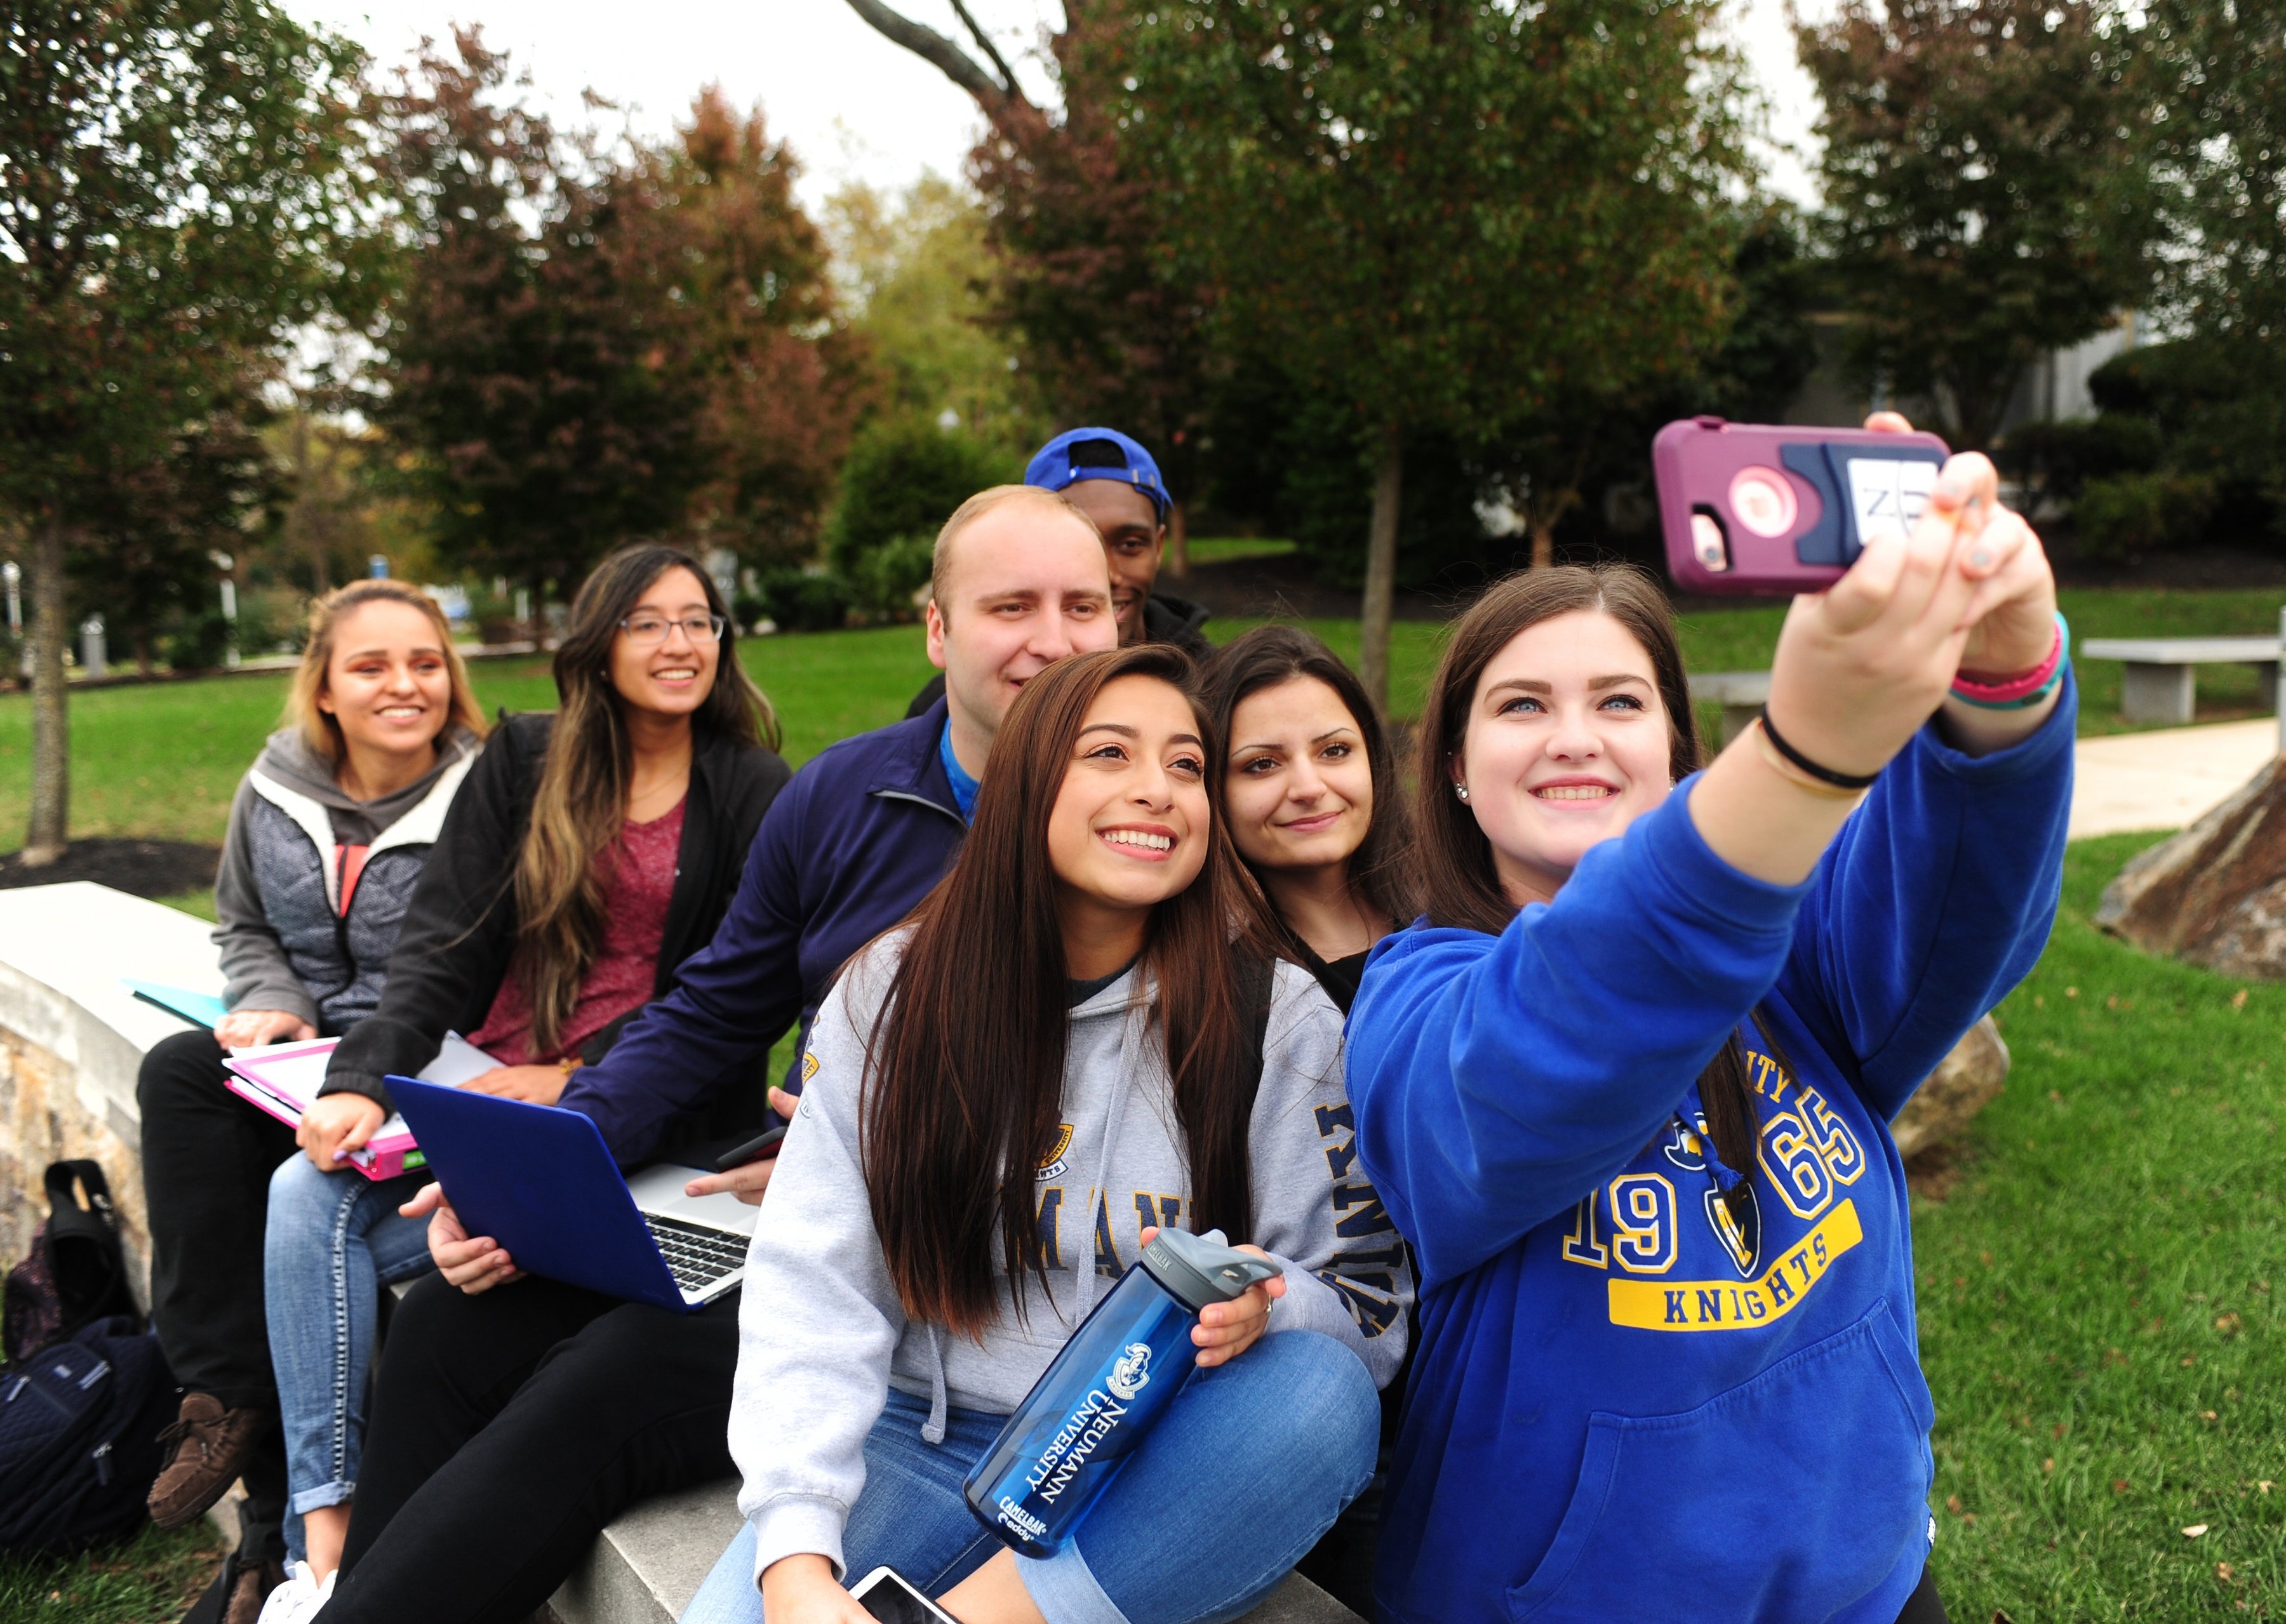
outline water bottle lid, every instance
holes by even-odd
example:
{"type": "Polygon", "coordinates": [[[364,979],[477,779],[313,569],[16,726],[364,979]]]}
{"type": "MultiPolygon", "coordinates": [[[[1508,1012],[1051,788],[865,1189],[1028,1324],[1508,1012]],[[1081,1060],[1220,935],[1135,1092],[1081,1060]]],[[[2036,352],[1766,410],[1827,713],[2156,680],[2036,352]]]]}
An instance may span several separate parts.
{"type": "Polygon", "coordinates": [[[1226,1245],[1223,1232],[1215,1229],[1202,1236],[1167,1226],[1142,1250],[1140,1261],[1155,1281],[1196,1313],[1212,1304],[1234,1300],[1255,1284],[1282,1274],[1282,1268],[1275,1263],[1226,1245]]]}

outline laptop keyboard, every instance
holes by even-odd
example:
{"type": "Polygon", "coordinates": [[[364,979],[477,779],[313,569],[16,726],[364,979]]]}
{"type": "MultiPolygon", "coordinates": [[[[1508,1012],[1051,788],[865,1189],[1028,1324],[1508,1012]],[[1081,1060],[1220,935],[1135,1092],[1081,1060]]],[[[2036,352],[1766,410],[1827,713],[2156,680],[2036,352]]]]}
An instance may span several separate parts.
{"type": "Polygon", "coordinates": [[[677,1288],[696,1296],[747,1262],[748,1239],[729,1233],[658,1215],[644,1214],[645,1221],[666,1261],[677,1288]]]}

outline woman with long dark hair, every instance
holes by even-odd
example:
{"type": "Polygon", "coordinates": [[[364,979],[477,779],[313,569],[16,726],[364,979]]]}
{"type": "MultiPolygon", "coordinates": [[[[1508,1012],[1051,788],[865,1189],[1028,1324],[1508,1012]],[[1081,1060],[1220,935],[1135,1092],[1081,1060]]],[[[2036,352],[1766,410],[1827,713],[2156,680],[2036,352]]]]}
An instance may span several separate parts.
{"type": "Polygon", "coordinates": [[[1232,940],[1245,882],[1214,805],[1215,744],[1180,651],[1147,644],[1065,660],[1027,683],[1003,724],[960,859],[909,921],[854,959],[810,1031],[806,1087],[755,1234],[731,1432],[749,1523],[686,1612],[686,1620],[865,1620],[840,1581],[887,1563],[974,1624],[1032,1616],[1171,1620],[1234,1616],[1292,1567],[1371,1473],[1377,1385],[1399,1361],[1409,1282],[1395,1238],[1351,1166],[1337,1012],[1298,966],[1274,962],[1263,989],[1261,943],[1232,940]],[[1225,1233],[1284,1265],[1283,1278],[1205,1312],[1194,1335],[1202,1368],[1057,1558],[1020,1561],[978,1525],[961,1496],[963,1476],[1099,1296],[1163,1225],[1225,1233]]]}
{"type": "MultiPolygon", "coordinates": [[[[678,966],[712,939],[765,810],[790,773],[775,752],[776,720],[735,657],[735,638],[714,585],[686,552],[640,545],[607,557],[577,594],[554,664],[560,710],[508,720],[463,792],[410,909],[380,1008],[338,1050],[297,1137],[306,1155],[281,1164],[272,1181],[264,1291],[286,1432],[297,1565],[264,1618],[298,1620],[321,1604],[341,1561],[361,1453],[365,1381],[380,1288],[431,1270],[426,1218],[437,1200],[425,1172],[372,1182],[341,1163],[382,1124],[388,1106],[384,1076],[418,1072],[453,1029],[504,1063],[467,1087],[551,1104],[575,1068],[599,1059],[638,1010],[674,986],[678,966]]],[[[761,1118],[761,1086],[693,1131],[727,1132],[761,1118]]]]}
{"type": "MultiPolygon", "coordinates": [[[[1224,744],[1222,794],[1234,846],[1269,904],[1267,925],[1285,953],[1309,969],[1344,1016],[1351,1007],[1373,946],[1415,917],[1409,812],[1385,729],[1356,674],[1320,641],[1298,627],[1273,625],[1251,629],[1218,651],[1206,671],[1207,710],[1224,744]]],[[[1374,1479],[1299,1566],[1301,1572],[1351,1609],[1368,1614],[1381,1494],[1399,1420],[1402,1370],[1383,1390],[1381,1446],[1374,1479]]]]}
{"type": "Polygon", "coordinates": [[[262,1300],[263,1239],[272,1170],[294,1157],[294,1131],[226,1090],[224,1055],[231,1049],[343,1034],[372,1013],[382,996],[387,965],[424,864],[481,748],[485,727],[444,615],[416,587],[384,579],[354,582],[317,601],[281,720],[234,796],[214,896],[228,1012],[215,1029],[166,1038],[146,1054],[138,1076],[145,1189],[154,1249],[152,1319],[184,1394],[169,1460],[149,1495],[153,1518],[169,1529],[194,1521],[241,1478],[240,1543],[219,1578],[217,1618],[246,1624],[281,1574],[286,1469],[275,1434],[278,1404],[262,1300]]]}
{"type": "Polygon", "coordinates": [[[1876,539],[1829,591],[1796,597],[1780,634],[1764,716],[1703,769],[1669,608],[1655,581],[1620,567],[1537,569],[1495,584],[1457,625],[1431,690],[1419,737],[1418,817],[1426,922],[1390,938],[1368,968],[1348,1029],[1360,1155],[1411,1243],[1423,1279],[1419,1342],[1383,1514],[1378,1611],[1402,1624],[1686,1617],[1713,1624],[1932,1624],[1944,1616],[1929,1577],[1932,1400],[1916,1357],[1909,1197],[1888,1123],[1953,1043],[2036,962],[2056,907],[2070,792],[2075,705],[2052,576],[2037,537],[1998,502],[1991,464],[1973,454],[1949,462],[1910,537],[1876,539]]]}
{"type": "Polygon", "coordinates": [[[1225,745],[1223,800],[1234,845],[1272,905],[1272,921],[1289,953],[1311,969],[1345,1014],[1373,944],[1413,917],[1408,813],[1384,729],[1356,674],[1318,639],[1295,627],[1266,626],[1248,632],[1218,652],[1207,669],[1206,695],[1210,721],[1225,745]]]}

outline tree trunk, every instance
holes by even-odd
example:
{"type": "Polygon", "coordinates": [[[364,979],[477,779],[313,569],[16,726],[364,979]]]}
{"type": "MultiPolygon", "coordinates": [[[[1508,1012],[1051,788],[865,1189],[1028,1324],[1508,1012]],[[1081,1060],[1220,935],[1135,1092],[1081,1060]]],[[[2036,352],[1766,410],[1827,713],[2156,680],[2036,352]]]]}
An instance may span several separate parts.
{"type": "Polygon", "coordinates": [[[1533,570],[1543,570],[1553,566],[1553,523],[1534,521],[1530,526],[1530,544],[1529,564],[1533,570]]]}
{"type": "Polygon", "coordinates": [[[1171,577],[1180,579],[1188,576],[1190,568],[1187,548],[1187,518],[1185,505],[1179,501],[1171,502],[1167,527],[1164,567],[1171,577]]]}
{"type": "Polygon", "coordinates": [[[1383,426],[1377,458],[1361,612],[1360,676],[1368,698],[1385,717],[1388,712],[1391,630],[1393,611],[1394,572],[1400,506],[1403,453],[1403,429],[1393,422],[1383,426]]]}
{"type": "Polygon", "coordinates": [[[64,574],[64,532],[62,519],[51,515],[42,518],[34,530],[31,577],[33,672],[32,807],[22,863],[27,867],[46,866],[62,857],[67,846],[68,782],[68,719],[64,657],[68,637],[64,574]]]}
{"type": "Polygon", "coordinates": [[[147,627],[137,627],[132,635],[134,654],[138,674],[146,681],[154,675],[154,668],[149,632],[147,627]]]}

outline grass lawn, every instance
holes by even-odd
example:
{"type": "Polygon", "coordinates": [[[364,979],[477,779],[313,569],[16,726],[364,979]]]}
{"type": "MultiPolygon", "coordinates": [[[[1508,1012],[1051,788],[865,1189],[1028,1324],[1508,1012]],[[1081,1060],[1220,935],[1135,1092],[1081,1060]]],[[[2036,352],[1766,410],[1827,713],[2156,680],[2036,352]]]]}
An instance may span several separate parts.
{"type": "Polygon", "coordinates": [[[2242,983],[2134,952],[2086,923],[2103,884],[2150,835],[2085,840],[2069,848],[2064,912],[2038,970],[1998,1012],[2014,1060],[2006,1092],[1975,1123],[1945,1200],[1914,1202],[1921,1351],[1936,1400],[1936,1573],[1954,1620],[2279,1619],[2286,1609],[2286,1353],[2275,1288],[2286,1284],[2286,1170],[2280,1156],[2281,1078],[2286,1078],[2286,986],[2242,983]]]}
{"type": "Polygon", "coordinates": [[[147,1526],[133,1541],[70,1558],[51,1561],[0,1555],[0,1624],[173,1624],[212,1581],[223,1556],[220,1540],[210,1525],[201,1522],[170,1534],[147,1526]]]}
{"type": "MultiPolygon", "coordinates": [[[[233,789],[275,721],[287,689],[284,676],[263,675],[104,689],[74,694],[73,832],[82,835],[138,835],[219,843],[233,789]]],[[[835,739],[895,720],[929,674],[918,627],[899,627],[743,641],[740,655],[776,707],[784,726],[784,755],[796,767],[835,739]]],[[[2276,627],[2278,595],[2266,590],[2180,592],[2078,589],[2063,593],[2064,608],[2077,634],[2098,635],[2257,633],[2276,627]]],[[[1682,619],[1683,650],[1695,672],[1768,668],[1784,609],[1776,605],[1693,611],[1682,619]]],[[[20,847],[28,814],[30,712],[26,695],[0,696],[0,852],[20,847]]],[[[1399,621],[1392,629],[1392,711],[1399,717],[1417,716],[1445,629],[1433,622],[1399,621]]],[[[553,689],[545,658],[481,662],[473,672],[485,711],[553,707],[553,689]]],[[[2251,667],[2211,666],[2199,673],[2201,720],[2255,713],[2258,702],[2251,667]]],[[[2119,731],[2117,662],[2083,663],[2083,733],[2119,731]]],[[[1305,623],[1345,658],[1356,660],[1360,637],[1354,619],[1325,619],[1305,623]]],[[[1224,642],[1259,621],[1218,619],[1210,630],[1224,642]]]]}

